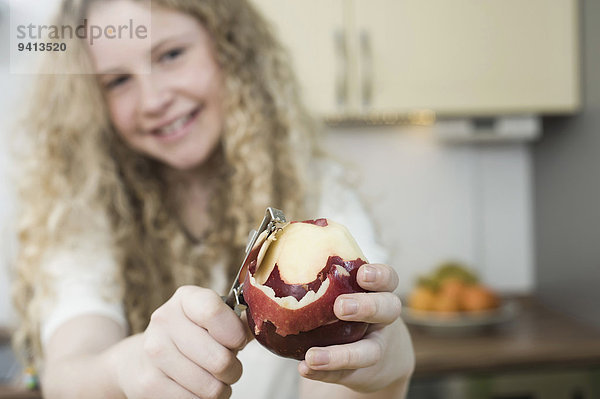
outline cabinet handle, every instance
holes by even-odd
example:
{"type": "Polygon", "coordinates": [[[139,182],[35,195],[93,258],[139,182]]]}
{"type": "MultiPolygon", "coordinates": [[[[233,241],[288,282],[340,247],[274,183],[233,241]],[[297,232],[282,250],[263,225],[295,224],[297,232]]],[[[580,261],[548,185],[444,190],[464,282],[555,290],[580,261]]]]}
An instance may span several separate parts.
{"type": "Polygon", "coordinates": [[[362,83],[361,89],[362,95],[362,102],[363,106],[368,106],[372,104],[373,88],[373,57],[371,41],[369,33],[365,31],[361,31],[360,36],[360,43],[362,67],[361,81],[362,83]]]}
{"type": "Polygon", "coordinates": [[[336,101],[339,106],[343,106],[347,105],[348,93],[347,71],[348,67],[347,63],[348,57],[345,36],[342,30],[338,30],[334,32],[334,40],[337,58],[336,85],[336,101]]]}

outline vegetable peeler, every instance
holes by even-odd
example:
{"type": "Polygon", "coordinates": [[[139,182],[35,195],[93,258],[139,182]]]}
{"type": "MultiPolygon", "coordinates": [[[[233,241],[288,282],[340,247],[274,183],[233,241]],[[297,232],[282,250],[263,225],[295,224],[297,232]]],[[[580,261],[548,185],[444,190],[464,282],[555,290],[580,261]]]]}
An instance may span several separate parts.
{"type": "Polygon", "coordinates": [[[260,245],[272,234],[281,229],[286,220],[284,213],[279,209],[268,207],[266,210],[265,215],[260,225],[257,230],[252,230],[250,234],[245,250],[245,255],[243,261],[227,296],[222,297],[225,303],[234,310],[239,317],[247,307],[243,297],[243,287],[247,269],[251,260],[251,254],[260,249],[260,245]]]}

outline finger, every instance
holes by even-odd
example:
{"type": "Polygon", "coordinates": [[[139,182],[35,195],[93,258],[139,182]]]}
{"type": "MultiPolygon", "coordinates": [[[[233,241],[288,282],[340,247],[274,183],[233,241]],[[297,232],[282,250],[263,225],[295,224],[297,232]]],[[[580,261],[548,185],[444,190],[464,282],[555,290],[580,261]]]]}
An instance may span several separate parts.
{"type": "Polygon", "coordinates": [[[139,392],[133,394],[132,396],[137,396],[150,399],[172,398],[177,399],[199,399],[199,397],[183,387],[155,368],[155,372],[147,374],[139,379],[139,392]]]}
{"type": "Polygon", "coordinates": [[[144,352],[150,359],[153,365],[163,372],[166,376],[187,390],[200,397],[208,397],[215,398],[228,397],[231,388],[226,384],[218,380],[207,371],[197,365],[185,356],[179,352],[172,341],[166,335],[156,332],[151,335],[147,336],[144,341],[144,352]]]}
{"type": "Polygon", "coordinates": [[[173,342],[177,349],[185,356],[197,365],[207,371],[213,376],[226,384],[232,384],[239,380],[242,374],[242,365],[233,351],[223,346],[213,339],[206,330],[189,321],[187,328],[178,326],[172,329],[171,334],[173,342]]]}
{"type": "Polygon", "coordinates": [[[380,323],[389,324],[393,322],[400,316],[401,310],[401,301],[395,294],[388,292],[373,292],[367,293],[346,294],[338,296],[334,304],[334,312],[337,317],[342,320],[353,321],[361,321],[369,323],[380,323]]]}
{"type": "Polygon", "coordinates": [[[325,382],[332,383],[338,383],[349,375],[354,370],[336,370],[332,371],[320,370],[315,370],[311,368],[307,365],[305,361],[301,361],[298,366],[298,370],[301,376],[308,379],[325,382]]]}
{"type": "Polygon", "coordinates": [[[353,343],[323,347],[313,347],[307,351],[304,361],[308,367],[314,370],[326,370],[330,371],[337,370],[353,370],[372,366],[382,359],[383,353],[383,347],[377,339],[373,338],[366,338],[353,343]]]}
{"type": "Polygon", "coordinates": [[[178,291],[182,290],[181,301],[181,305],[183,312],[191,321],[207,330],[212,337],[222,345],[230,349],[240,349],[244,347],[247,341],[245,328],[240,319],[231,308],[229,308],[217,294],[213,291],[198,287],[188,286],[179,288],[178,291]]]}
{"type": "Polygon", "coordinates": [[[382,291],[393,292],[397,287],[399,281],[399,277],[394,269],[387,265],[381,264],[365,264],[360,267],[357,274],[357,283],[363,288],[369,291],[382,291]]]}

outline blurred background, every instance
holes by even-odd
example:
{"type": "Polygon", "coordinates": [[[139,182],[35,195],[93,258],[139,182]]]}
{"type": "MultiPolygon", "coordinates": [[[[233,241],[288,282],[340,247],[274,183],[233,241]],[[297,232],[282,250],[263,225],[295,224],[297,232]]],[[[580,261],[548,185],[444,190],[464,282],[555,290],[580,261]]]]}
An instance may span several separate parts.
{"type": "MultiPolygon", "coordinates": [[[[364,199],[401,280],[399,290],[405,301],[405,320],[410,326],[417,355],[417,365],[409,398],[482,398],[505,399],[546,398],[600,398],[600,253],[600,59],[597,40],[600,35],[600,2],[593,0],[327,0],[252,0],[268,19],[291,55],[307,106],[324,122],[326,147],[349,166],[357,189],[364,199]],[[452,280],[462,290],[476,285],[487,293],[488,303],[471,312],[446,280],[452,280]],[[442,294],[453,291],[454,299],[442,294]]],[[[7,142],[16,131],[9,126],[32,76],[10,74],[7,0],[0,0],[0,233],[0,330],[8,331],[15,321],[9,298],[10,260],[14,252],[14,187],[10,181],[11,167],[7,142]]],[[[4,336],[4,348],[0,355],[0,383],[17,376],[4,336]]],[[[11,2],[11,12],[48,14],[56,0],[38,1],[34,10],[11,2]]]]}

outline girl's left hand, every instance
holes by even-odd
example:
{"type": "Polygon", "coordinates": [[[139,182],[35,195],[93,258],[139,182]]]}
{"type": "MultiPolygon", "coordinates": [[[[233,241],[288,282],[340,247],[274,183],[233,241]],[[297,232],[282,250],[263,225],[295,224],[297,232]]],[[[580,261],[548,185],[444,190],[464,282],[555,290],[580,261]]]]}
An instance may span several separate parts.
{"type": "Polygon", "coordinates": [[[402,379],[408,379],[414,368],[414,353],[408,331],[400,318],[401,306],[400,298],[393,293],[398,283],[398,276],[390,266],[379,264],[365,264],[358,270],[357,281],[361,287],[372,292],[339,295],[334,305],[334,311],[337,317],[342,320],[367,322],[371,324],[364,338],[354,343],[318,348],[311,348],[307,353],[305,359],[298,366],[301,376],[314,380],[340,384],[359,392],[374,392],[402,379]]]}

